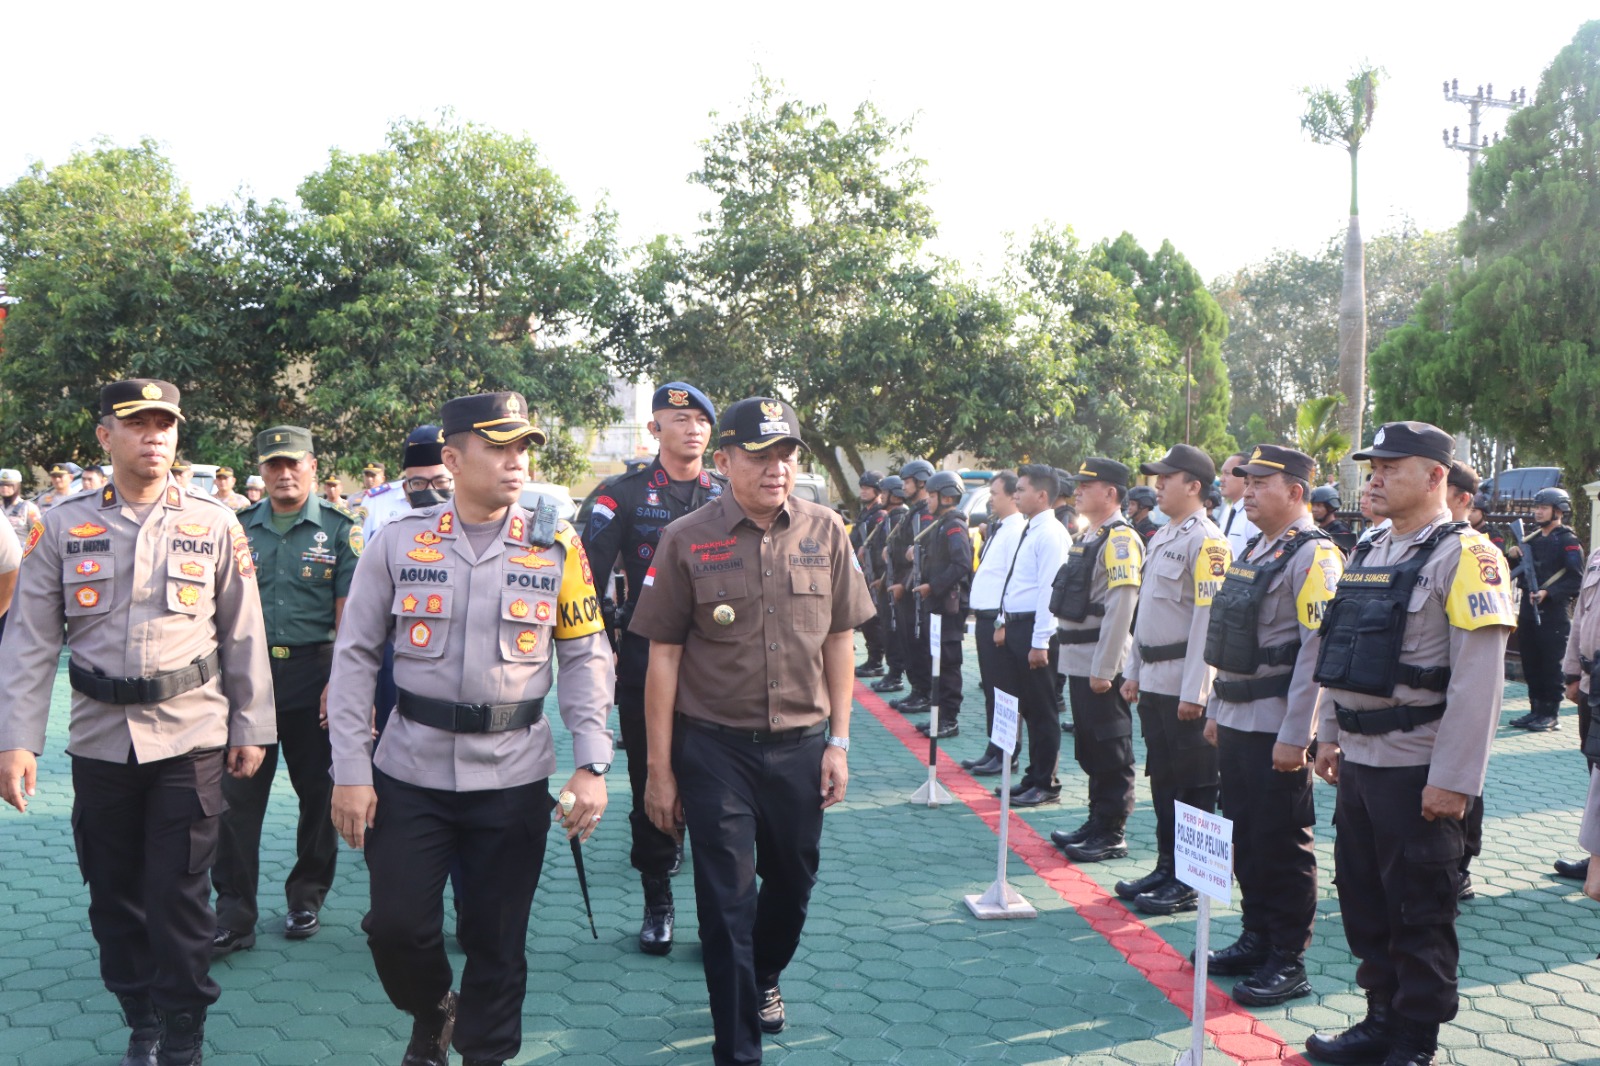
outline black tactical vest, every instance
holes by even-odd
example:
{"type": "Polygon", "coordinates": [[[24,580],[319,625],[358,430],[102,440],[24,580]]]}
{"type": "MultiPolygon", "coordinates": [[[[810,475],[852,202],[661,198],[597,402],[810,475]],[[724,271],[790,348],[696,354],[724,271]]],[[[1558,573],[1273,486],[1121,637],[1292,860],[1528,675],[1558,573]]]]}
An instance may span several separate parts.
{"type": "Polygon", "coordinates": [[[1243,558],[1260,538],[1252,538],[1240,558],[1229,564],[1223,584],[1213,599],[1203,658],[1206,663],[1221,670],[1239,674],[1253,674],[1263,666],[1281,666],[1293,663],[1301,646],[1298,640],[1265,649],[1259,645],[1259,619],[1261,606],[1276,575],[1287,566],[1304,540],[1329,540],[1325,532],[1313,526],[1306,529],[1288,531],[1279,549],[1261,563],[1246,563],[1243,558]]]}
{"type": "Polygon", "coordinates": [[[1104,616],[1105,603],[1092,603],[1090,599],[1093,576],[1104,544],[1113,528],[1127,525],[1126,519],[1118,517],[1104,524],[1095,538],[1072,546],[1069,550],[1068,559],[1058,571],[1052,583],[1051,611],[1056,617],[1075,623],[1081,623],[1090,615],[1104,616]]]}
{"type": "Polygon", "coordinates": [[[1381,697],[1391,697],[1397,684],[1440,692],[1446,689],[1450,675],[1449,665],[1428,667],[1400,663],[1399,659],[1409,615],[1410,598],[1421,570],[1439,543],[1448,535],[1466,529],[1465,523],[1445,523],[1433,532],[1411,557],[1393,567],[1364,567],[1360,565],[1374,547],[1370,540],[1357,545],[1321,623],[1321,646],[1313,679],[1326,687],[1381,697]]]}

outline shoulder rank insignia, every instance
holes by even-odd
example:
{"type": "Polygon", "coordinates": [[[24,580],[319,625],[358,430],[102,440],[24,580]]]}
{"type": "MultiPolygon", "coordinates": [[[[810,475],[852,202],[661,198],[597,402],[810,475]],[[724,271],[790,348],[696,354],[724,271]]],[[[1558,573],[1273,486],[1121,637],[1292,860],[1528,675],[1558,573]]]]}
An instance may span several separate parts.
{"type": "Polygon", "coordinates": [[[438,533],[448,535],[453,534],[453,529],[454,517],[453,512],[447,510],[440,515],[437,528],[438,533]]]}

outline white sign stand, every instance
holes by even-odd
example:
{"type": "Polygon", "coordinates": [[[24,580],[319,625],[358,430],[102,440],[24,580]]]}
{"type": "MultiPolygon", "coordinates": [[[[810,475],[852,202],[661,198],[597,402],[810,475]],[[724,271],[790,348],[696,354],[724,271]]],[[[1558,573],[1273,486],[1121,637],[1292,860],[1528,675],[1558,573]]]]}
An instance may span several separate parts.
{"type": "Polygon", "coordinates": [[[1206,995],[1208,977],[1210,904],[1213,898],[1224,904],[1230,903],[1232,880],[1232,821],[1175,800],[1175,873],[1178,879],[1199,892],[1191,1036],[1191,1046],[1178,1058],[1178,1066],[1202,1066],[1204,1055],[1206,995]]]}
{"type": "Polygon", "coordinates": [[[937,779],[937,754],[939,723],[939,678],[942,629],[942,615],[935,612],[929,615],[929,638],[932,660],[930,695],[931,704],[928,736],[929,740],[928,769],[927,780],[917,790],[910,801],[914,804],[923,805],[933,808],[953,802],[953,798],[937,779]]]}
{"type": "Polygon", "coordinates": [[[1007,882],[1008,837],[1011,784],[1011,754],[1018,739],[1018,704],[1015,696],[996,688],[993,727],[990,740],[1000,751],[1002,770],[1000,789],[1001,800],[997,879],[983,894],[969,894],[964,897],[969,910],[980,919],[1037,918],[1037,910],[1007,882]]]}

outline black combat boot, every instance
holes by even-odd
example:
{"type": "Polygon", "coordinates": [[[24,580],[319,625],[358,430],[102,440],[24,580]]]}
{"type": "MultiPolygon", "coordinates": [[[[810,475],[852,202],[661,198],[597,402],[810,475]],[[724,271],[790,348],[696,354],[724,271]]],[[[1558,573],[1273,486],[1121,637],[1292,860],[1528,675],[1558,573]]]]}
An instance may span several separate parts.
{"type": "Polygon", "coordinates": [[[1273,1006],[1294,998],[1310,995],[1311,989],[1303,962],[1303,953],[1274,948],[1262,965],[1250,976],[1236,983],[1231,996],[1239,1003],[1252,1006],[1273,1006]]]}
{"type": "Polygon", "coordinates": [[[201,1066],[203,1059],[203,1042],[206,1007],[199,1007],[175,1011],[159,1011],[163,1031],[159,1043],[157,1062],[160,1066],[201,1066]]]}
{"type": "Polygon", "coordinates": [[[1338,1066],[1383,1063],[1391,1048],[1390,1028],[1391,1016],[1389,995],[1367,991],[1368,1006],[1365,1018],[1340,1033],[1314,1033],[1306,1042],[1307,1053],[1316,1060],[1338,1066]]]}
{"type": "Polygon", "coordinates": [[[1391,1044],[1388,1055],[1383,1061],[1383,1066],[1433,1066],[1437,1050],[1438,1024],[1416,1022],[1394,1014],[1390,1021],[1391,1044]]]}
{"type": "Polygon", "coordinates": [[[1127,857],[1128,851],[1122,826],[1103,822],[1095,832],[1079,843],[1064,845],[1062,849],[1066,857],[1077,863],[1090,863],[1127,857]]]}
{"type": "Polygon", "coordinates": [[[457,1011],[457,993],[451,991],[446,994],[437,1005],[414,1013],[412,1034],[400,1066],[448,1066],[450,1044],[457,1011]]]}
{"type": "Polygon", "coordinates": [[[1114,890],[1117,896],[1125,900],[1133,899],[1141,894],[1157,888],[1173,878],[1173,866],[1171,860],[1162,857],[1153,870],[1140,878],[1119,880],[1115,883],[1114,890]]]}
{"type": "Polygon", "coordinates": [[[157,1057],[162,1031],[161,1019],[148,996],[140,995],[118,995],[118,1000],[131,1033],[126,1053],[119,1066],[157,1066],[157,1057]]]}
{"type": "MultiPolygon", "coordinates": [[[[1225,948],[1208,952],[1208,976],[1239,976],[1253,973],[1267,960],[1268,948],[1266,940],[1260,933],[1245,928],[1234,943],[1225,948]]],[[[1194,963],[1194,956],[1191,951],[1190,961],[1194,963]]]]}
{"type": "Polygon", "coordinates": [[[639,936],[639,945],[642,952],[653,955],[666,955],[672,950],[675,913],[670,876],[655,877],[646,874],[642,878],[645,905],[644,916],[639,936]]]}
{"type": "Polygon", "coordinates": [[[1196,909],[1198,905],[1198,892],[1194,888],[1172,876],[1164,884],[1140,894],[1134,900],[1136,908],[1144,913],[1154,915],[1169,915],[1174,913],[1196,909]]]}
{"type": "Polygon", "coordinates": [[[897,671],[893,671],[871,683],[870,688],[875,692],[880,693],[895,692],[903,690],[905,686],[901,674],[897,671]]]}
{"type": "Polygon", "coordinates": [[[1052,842],[1058,846],[1064,848],[1071,845],[1081,844],[1092,835],[1099,831],[1099,825],[1096,819],[1091,816],[1075,830],[1069,832],[1062,830],[1053,830],[1050,835],[1052,842]]]}

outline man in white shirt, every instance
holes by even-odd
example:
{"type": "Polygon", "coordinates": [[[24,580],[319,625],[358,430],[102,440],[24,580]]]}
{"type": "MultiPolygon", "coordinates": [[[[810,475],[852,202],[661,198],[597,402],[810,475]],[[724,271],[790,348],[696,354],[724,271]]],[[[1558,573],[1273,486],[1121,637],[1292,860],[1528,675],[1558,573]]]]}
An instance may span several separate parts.
{"type": "MultiPolygon", "coordinates": [[[[995,644],[993,636],[1007,577],[1020,543],[1021,531],[1027,519],[1017,511],[1015,500],[1018,476],[1010,471],[1001,471],[991,480],[990,511],[992,518],[969,594],[969,603],[975,615],[977,655],[986,708],[986,736],[992,733],[996,658],[1003,653],[995,644]]],[[[1000,749],[990,743],[980,758],[962,761],[962,765],[976,776],[997,775],[1002,768],[1000,749]]],[[[1014,750],[1011,756],[1015,769],[1016,754],[1014,750]]]]}
{"type": "Polygon", "coordinates": [[[1243,497],[1245,478],[1232,476],[1233,469],[1249,457],[1244,453],[1240,452],[1229,456],[1224,462],[1221,469],[1220,489],[1226,502],[1217,521],[1229,543],[1230,556],[1236,559],[1242,557],[1247,542],[1259,533],[1259,529],[1249,518],[1244,510],[1243,497]]]}
{"type": "Polygon", "coordinates": [[[1061,736],[1055,699],[1054,672],[1049,649],[1056,625],[1049,606],[1054,580],[1067,555],[1071,539],[1050,507],[1060,487],[1056,472],[1048,466],[1033,464],[1020,467],[1014,503],[1026,520],[1002,590],[1001,615],[996,620],[992,643],[1003,652],[996,659],[995,687],[1018,697],[1020,717],[1028,727],[1030,762],[1020,782],[1012,787],[1012,806],[1031,806],[1059,802],[1060,785],[1056,773],[1061,736]]]}

